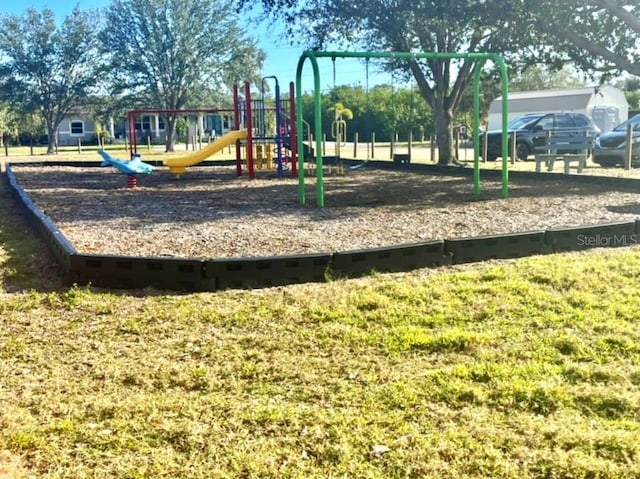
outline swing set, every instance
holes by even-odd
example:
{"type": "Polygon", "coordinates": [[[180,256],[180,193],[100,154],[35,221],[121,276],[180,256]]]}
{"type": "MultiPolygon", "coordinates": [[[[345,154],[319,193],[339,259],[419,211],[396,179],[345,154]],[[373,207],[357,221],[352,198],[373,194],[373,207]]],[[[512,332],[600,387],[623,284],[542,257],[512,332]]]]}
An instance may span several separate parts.
{"type": "MultiPolygon", "coordinates": [[[[342,146],[346,146],[347,136],[347,124],[343,117],[343,113],[337,109],[337,105],[342,105],[338,102],[334,108],[336,109],[334,119],[331,124],[331,135],[335,142],[335,153],[339,163],[340,163],[339,170],[342,169],[341,160],[341,150],[342,146]]],[[[370,157],[370,137],[370,121],[369,98],[369,58],[366,59],[365,78],[366,114],[366,119],[365,134],[367,150],[366,155],[367,159],[361,163],[351,167],[352,170],[360,167],[367,163],[370,157]]],[[[332,57],[333,85],[334,93],[336,90],[336,56],[332,57]]]]}
{"type": "MultiPolygon", "coordinates": [[[[317,207],[324,208],[324,188],[322,146],[322,122],[320,76],[317,58],[333,58],[335,66],[335,58],[364,58],[366,63],[367,97],[368,102],[368,67],[370,58],[381,58],[413,60],[418,59],[464,59],[478,61],[474,73],[473,99],[474,111],[474,125],[473,129],[474,149],[474,182],[473,193],[477,196],[480,192],[479,136],[479,88],[481,68],[487,60],[491,60],[498,65],[501,74],[502,92],[502,98],[508,98],[508,76],[505,62],[499,55],[492,53],[440,53],[432,52],[422,53],[400,52],[330,52],[304,51],[298,62],[296,76],[296,93],[297,127],[298,131],[302,131],[302,72],[306,59],[310,61],[314,77],[314,115],[315,127],[316,193],[317,207]]],[[[502,198],[508,198],[508,144],[507,125],[508,107],[507,102],[502,102],[502,198]]],[[[299,155],[298,180],[298,200],[300,204],[306,204],[304,165],[304,158],[299,155]]],[[[303,137],[298,135],[298,151],[302,151],[303,145],[303,137]]],[[[367,162],[369,158],[369,144],[367,140],[367,162]]],[[[335,67],[334,69],[334,84],[335,82],[335,67]]]]}

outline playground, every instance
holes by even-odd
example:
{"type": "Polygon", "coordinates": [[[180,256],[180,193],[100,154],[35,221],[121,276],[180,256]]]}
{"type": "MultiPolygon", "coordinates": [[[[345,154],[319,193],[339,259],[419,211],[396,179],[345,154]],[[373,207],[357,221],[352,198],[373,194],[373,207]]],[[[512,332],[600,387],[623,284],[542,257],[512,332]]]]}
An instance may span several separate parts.
{"type": "MultiPolygon", "coordinates": [[[[351,150],[337,120],[332,124],[335,140],[328,145],[322,133],[316,57],[354,57],[366,58],[367,73],[369,58],[409,59],[439,57],[439,54],[332,52],[306,52],[300,59],[296,83],[289,83],[288,98],[282,98],[277,77],[264,77],[260,98],[256,99],[248,82],[233,89],[233,109],[177,110],[130,110],[128,115],[130,159],[119,159],[100,149],[101,165],[71,166],[61,162],[40,166],[14,165],[19,184],[39,209],[47,215],[76,251],[70,254],[149,258],[236,259],[342,253],[398,247],[465,238],[481,238],[537,232],[537,241],[546,241],[546,230],[593,226],[626,221],[635,233],[635,220],[640,211],[636,183],[613,182],[591,176],[591,180],[550,175],[521,175],[509,180],[505,120],[503,124],[502,163],[490,174],[482,177],[478,146],[478,74],[474,80],[474,148],[458,152],[460,168],[421,168],[427,155],[431,164],[435,159],[433,145],[412,147],[411,134],[406,146],[390,144],[389,155],[383,162],[374,157],[374,144],[353,142],[352,157],[340,148],[351,150]],[[192,139],[187,141],[187,152],[146,163],[138,127],[141,115],[153,115],[157,124],[161,115],[191,117],[192,139]],[[315,128],[302,121],[300,70],[306,58],[313,64],[316,83],[314,98],[315,128]],[[275,81],[275,99],[267,101],[265,81],[275,81]],[[204,146],[201,138],[207,131],[215,133],[204,146]],[[217,161],[214,156],[233,153],[226,161],[217,161]],[[335,152],[327,157],[327,146],[335,152]]],[[[476,59],[496,61],[504,71],[501,58],[487,54],[476,59]]],[[[504,255],[540,254],[536,247],[504,255]]],[[[383,268],[395,268],[397,261],[387,256],[383,268]]],[[[493,259],[504,252],[492,252],[474,258],[493,259]]],[[[453,251],[443,249],[435,258],[450,258],[453,251]]],[[[211,285],[226,284],[224,273],[211,285]]],[[[502,87],[506,94],[506,82],[503,74],[502,87]]],[[[360,271],[372,271],[374,264],[360,271]]],[[[401,267],[415,268],[414,262],[401,267]]],[[[453,260],[463,261],[463,254],[453,260]]]]}
{"type": "Polygon", "coordinates": [[[482,194],[471,195],[472,179],[468,176],[455,176],[397,169],[380,169],[373,166],[347,170],[344,175],[325,176],[327,205],[323,208],[314,207],[315,182],[308,179],[306,187],[310,201],[304,206],[296,202],[297,181],[293,178],[278,178],[274,171],[258,170],[255,179],[236,178],[234,166],[196,166],[178,180],[165,168],[159,168],[139,182],[136,189],[127,188],[122,174],[111,168],[14,165],[13,170],[20,184],[38,207],[48,215],[79,252],[90,254],[108,254],[132,256],[197,257],[203,258],[248,257],[353,250],[441,239],[529,231],[548,228],[634,220],[640,213],[640,197],[633,189],[594,182],[568,182],[564,177],[539,179],[511,178],[509,199],[501,199],[499,178],[482,180],[482,194]]]}
{"type": "MultiPolygon", "coordinates": [[[[133,154],[130,161],[103,152],[91,161],[11,164],[0,191],[9,200],[1,207],[0,269],[8,292],[2,295],[0,320],[4,401],[0,454],[0,477],[7,468],[12,477],[443,477],[540,477],[555,474],[574,477],[638,477],[638,279],[640,272],[638,248],[553,255],[468,265],[462,263],[517,256],[489,256],[502,247],[508,253],[553,253],[589,243],[588,247],[636,245],[640,199],[637,179],[513,171],[506,196],[506,169],[480,172],[478,162],[457,168],[366,158],[336,166],[321,156],[291,174],[296,161],[251,169],[252,135],[261,129],[236,125],[205,149],[162,162],[133,154]],[[574,230],[564,235],[547,229],[616,222],[605,236],[574,230]],[[68,274],[70,287],[41,288],[31,275],[52,277],[58,271],[68,274]],[[348,280],[363,273],[422,269],[428,263],[442,268],[348,280]],[[227,149],[247,152],[247,164],[239,156],[214,163],[210,157],[227,149]],[[418,242],[422,245],[363,252],[357,250],[418,242]],[[443,241],[434,249],[428,240],[472,236],[471,241],[443,241]],[[57,265],[39,258],[47,247],[57,265]],[[222,291],[229,288],[266,288],[252,291],[222,291]],[[174,294],[173,289],[198,294],[174,294]]],[[[274,136],[259,134],[263,148],[274,136]]]]}

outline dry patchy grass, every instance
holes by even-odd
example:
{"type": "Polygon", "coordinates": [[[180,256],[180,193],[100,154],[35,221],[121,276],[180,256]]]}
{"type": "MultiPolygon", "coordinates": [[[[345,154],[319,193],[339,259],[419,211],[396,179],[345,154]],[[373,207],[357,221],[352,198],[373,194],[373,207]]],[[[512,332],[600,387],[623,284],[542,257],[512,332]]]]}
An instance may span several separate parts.
{"type": "Polygon", "coordinates": [[[639,464],[640,360],[636,286],[640,270],[640,251],[627,251],[546,257],[424,274],[378,276],[364,280],[253,291],[178,295],[150,292],[137,296],[79,288],[47,293],[23,292],[1,297],[0,370],[3,409],[0,415],[0,448],[11,452],[29,472],[44,477],[637,477],[639,464]]]}

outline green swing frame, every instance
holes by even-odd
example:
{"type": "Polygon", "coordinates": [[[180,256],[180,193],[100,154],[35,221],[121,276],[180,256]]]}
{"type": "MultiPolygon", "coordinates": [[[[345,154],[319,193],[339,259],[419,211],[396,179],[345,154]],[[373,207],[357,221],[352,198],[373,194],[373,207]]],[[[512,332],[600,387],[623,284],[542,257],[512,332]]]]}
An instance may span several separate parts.
{"type": "MultiPolygon", "coordinates": [[[[314,81],[314,101],[316,176],[316,191],[317,207],[325,207],[322,149],[322,123],[320,77],[317,58],[363,58],[367,60],[374,58],[409,59],[469,59],[477,62],[474,72],[473,94],[474,116],[473,136],[474,142],[474,177],[473,193],[477,196],[480,192],[479,137],[479,89],[481,69],[486,61],[490,60],[498,65],[501,76],[502,99],[508,98],[508,74],[505,62],[499,55],[492,53],[439,53],[386,52],[306,51],[301,54],[298,62],[296,74],[296,110],[297,131],[303,131],[302,90],[302,74],[305,61],[309,60],[313,69],[314,81]]],[[[508,101],[502,101],[502,197],[507,199],[509,194],[508,181],[508,137],[507,133],[508,101]]],[[[298,162],[298,202],[306,205],[304,158],[299,155],[298,162]]],[[[304,144],[302,135],[298,135],[297,142],[297,151],[303,151],[304,144]]]]}

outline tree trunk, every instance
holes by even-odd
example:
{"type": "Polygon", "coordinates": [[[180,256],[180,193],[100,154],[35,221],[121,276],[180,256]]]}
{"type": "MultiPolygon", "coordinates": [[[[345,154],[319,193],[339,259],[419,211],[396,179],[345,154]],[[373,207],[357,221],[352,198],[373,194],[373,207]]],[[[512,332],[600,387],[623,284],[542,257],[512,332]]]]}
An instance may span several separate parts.
{"type": "Polygon", "coordinates": [[[442,109],[434,110],[435,116],[435,122],[438,150],[438,165],[449,165],[455,163],[457,159],[455,158],[454,145],[452,131],[452,124],[453,116],[451,110],[442,109]]]}
{"type": "Polygon", "coordinates": [[[176,126],[177,116],[167,116],[165,135],[166,133],[165,144],[165,152],[171,152],[175,151],[176,131],[176,126]]]}
{"type": "Polygon", "coordinates": [[[56,132],[57,126],[53,126],[53,122],[46,120],[46,127],[48,138],[47,146],[47,150],[46,154],[51,155],[55,154],[56,150],[55,145],[56,147],[57,137],[56,132]]]}

